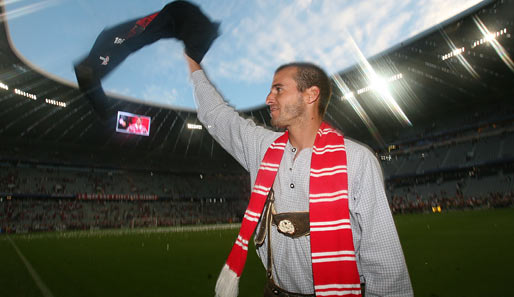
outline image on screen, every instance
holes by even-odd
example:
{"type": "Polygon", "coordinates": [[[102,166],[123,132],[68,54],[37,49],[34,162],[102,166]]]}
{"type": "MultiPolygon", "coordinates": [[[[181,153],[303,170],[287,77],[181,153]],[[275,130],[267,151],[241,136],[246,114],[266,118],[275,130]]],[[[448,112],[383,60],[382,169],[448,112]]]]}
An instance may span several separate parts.
{"type": "Polygon", "coordinates": [[[149,136],[151,118],[146,116],[129,113],[128,112],[118,111],[116,126],[116,131],[118,132],[138,135],[149,136]]]}

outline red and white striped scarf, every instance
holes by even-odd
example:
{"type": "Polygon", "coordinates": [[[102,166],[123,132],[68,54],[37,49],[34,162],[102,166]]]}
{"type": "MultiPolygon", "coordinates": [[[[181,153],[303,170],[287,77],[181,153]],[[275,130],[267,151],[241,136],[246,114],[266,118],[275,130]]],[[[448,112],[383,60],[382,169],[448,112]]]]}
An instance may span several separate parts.
{"type": "MultiPolygon", "coordinates": [[[[310,176],[309,195],[310,234],[312,266],[315,294],[319,296],[361,296],[360,280],[357,268],[349,216],[348,195],[347,161],[343,135],[323,122],[316,137],[312,152],[310,176]]],[[[287,131],[270,145],[259,168],[255,184],[252,191],[249,204],[244,216],[239,234],[216,284],[216,296],[225,297],[235,297],[238,293],[238,282],[243,270],[247,256],[248,243],[257,225],[264,207],[267,196],[274,182],[288,139],[287,131]]]]}

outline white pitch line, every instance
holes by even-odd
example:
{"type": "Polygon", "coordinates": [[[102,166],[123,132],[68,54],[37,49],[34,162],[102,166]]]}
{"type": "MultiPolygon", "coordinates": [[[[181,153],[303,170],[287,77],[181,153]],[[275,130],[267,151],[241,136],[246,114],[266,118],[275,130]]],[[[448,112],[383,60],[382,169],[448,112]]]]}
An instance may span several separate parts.
{"type": "Polygon", "coordinates": [[[8,241],[9,241],[22,261],[26,267],[31,276],[43,295],[45,297],[54,297],[54,296],[49,289],[43,282],[38,274],[27,259],[26,259],[12,239],[8,236],[7,237],[8,241]]]}

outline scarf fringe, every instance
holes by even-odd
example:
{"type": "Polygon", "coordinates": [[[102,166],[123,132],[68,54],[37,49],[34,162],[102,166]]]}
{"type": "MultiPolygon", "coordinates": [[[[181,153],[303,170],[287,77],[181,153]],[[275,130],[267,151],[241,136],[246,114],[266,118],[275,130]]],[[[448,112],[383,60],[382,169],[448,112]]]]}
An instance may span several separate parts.
{"type": "Polygon", "coordinates": [[[238,292],[239,278],[235,272],[231,270],[229,266],[225,264],[220,274],[216,283],[215,292],[216,292],[215,297],[238,297],[238,292]]]}

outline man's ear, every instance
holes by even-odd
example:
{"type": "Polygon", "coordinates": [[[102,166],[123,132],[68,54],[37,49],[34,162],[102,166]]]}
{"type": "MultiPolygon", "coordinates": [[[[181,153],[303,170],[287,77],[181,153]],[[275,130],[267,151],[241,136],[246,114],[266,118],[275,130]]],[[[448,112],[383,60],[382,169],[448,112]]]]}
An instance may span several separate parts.
{"type": "Polygon", "coordinates": [[[306,98],[308,104],[311,104],[319,100],[320,92],[320,90],[318,86],[314,86],[310,87],[304,91],[306,98]]]}

